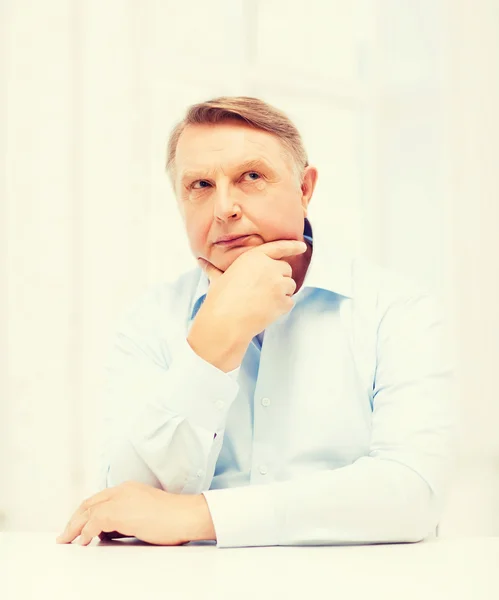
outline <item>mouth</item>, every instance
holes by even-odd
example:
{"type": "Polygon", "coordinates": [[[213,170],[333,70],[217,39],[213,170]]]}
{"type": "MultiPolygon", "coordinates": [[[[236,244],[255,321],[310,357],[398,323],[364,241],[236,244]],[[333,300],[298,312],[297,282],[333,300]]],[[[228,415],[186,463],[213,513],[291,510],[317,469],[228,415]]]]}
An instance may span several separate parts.
{"type": "Polygon", "coordinates": [[[246,240],[247,240],[252,236],[248,235],[244,235],[246,236],[243,236],[224,241],[217,242],[216,241],[215,246],[220,247],[224,247],[224,248],[228,247],[239,246],[244,244],[246,240]]]}

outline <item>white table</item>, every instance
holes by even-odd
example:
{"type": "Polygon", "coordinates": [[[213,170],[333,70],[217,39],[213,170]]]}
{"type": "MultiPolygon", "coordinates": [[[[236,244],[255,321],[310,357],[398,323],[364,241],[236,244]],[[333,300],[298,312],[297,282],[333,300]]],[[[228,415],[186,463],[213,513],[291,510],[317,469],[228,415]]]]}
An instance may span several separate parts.
{"type": "Polygon", "coordinates": [[[274,547],[224,549],[216,548],[213,542],[199,542],[177,547],[166,547],[150,545],[133,538],[102,542],[96,538],[86,548],[75,543],[63,545],[55,544],[57,533],[6,533],[0,533],[0,596],[2,600],[133,598],[138,599],[214,599],[218,600],[246,598],[285,600],[297,598],[310,598],[408,600],[499,600],[499,537],[446,539],[440,538],[412,544],[398,544],[354,546],[274,547]]]}

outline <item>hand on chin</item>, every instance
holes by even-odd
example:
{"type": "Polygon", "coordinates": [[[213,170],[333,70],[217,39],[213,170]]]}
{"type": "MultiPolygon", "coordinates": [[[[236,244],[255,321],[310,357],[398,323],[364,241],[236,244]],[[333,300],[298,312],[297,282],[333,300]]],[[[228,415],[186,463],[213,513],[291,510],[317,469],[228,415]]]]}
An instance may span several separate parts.
{"type": "Polygon", "coordinates": [[[249,251],[253,246],[239,246],[223,251],[213,252],[209,260],[212,264],[222,271],[225,272],[238,257],[247,251],[249,251]]]}

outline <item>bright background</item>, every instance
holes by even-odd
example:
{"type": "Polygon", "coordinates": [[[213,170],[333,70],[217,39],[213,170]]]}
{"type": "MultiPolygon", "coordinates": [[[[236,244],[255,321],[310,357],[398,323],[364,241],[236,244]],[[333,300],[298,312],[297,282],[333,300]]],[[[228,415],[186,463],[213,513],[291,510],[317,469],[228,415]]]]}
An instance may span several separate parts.
{"type": "Polygon", "coordinates": [[[201,1],[135,0],[0,0],[0,509],[0,530],[59,530],[82,499],[95,492],[103,366],[117,318],[150,284],[170,279],[195,266],[164,170],[166,140],[189,104],[224,95],[255,95],[285,110],[302,132],[311,161],[320,171],[310,213],[311,222],[337,241],[381,264],[412,275],[439,294],[445,304],[453,336],[457,370],[456,403],[460,416],[459,470],[440,529],[440,535],[499,534],[499,402],[495,377],[499,359],[499,165],[499,3],[495,0],[219,0],[201,1]]]}

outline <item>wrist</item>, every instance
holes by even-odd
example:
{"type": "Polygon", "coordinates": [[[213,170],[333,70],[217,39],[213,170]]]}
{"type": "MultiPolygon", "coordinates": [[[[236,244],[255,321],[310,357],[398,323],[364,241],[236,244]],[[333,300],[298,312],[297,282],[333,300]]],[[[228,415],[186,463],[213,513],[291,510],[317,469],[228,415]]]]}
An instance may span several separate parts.
{"type": "Polygon", "coordinates": [[[239,331],[237,327],[232,327],[226,323],[218,324],[212,321],[206,322],[198,315],[187,337],[187,341],[196,354],[219,369],[225,372],[232,371],[240,365],[251,339],[239,331]]]}
{"type": "Polygon", "coordinates": [[[192,496],[193,502],[193,506],[192,513],[194,517],[188,537],[189,541],[212,540],[216,541],[216,534],[213,522],[209,508],[205,498],[203,494],[197,494],[192,496]]]}

